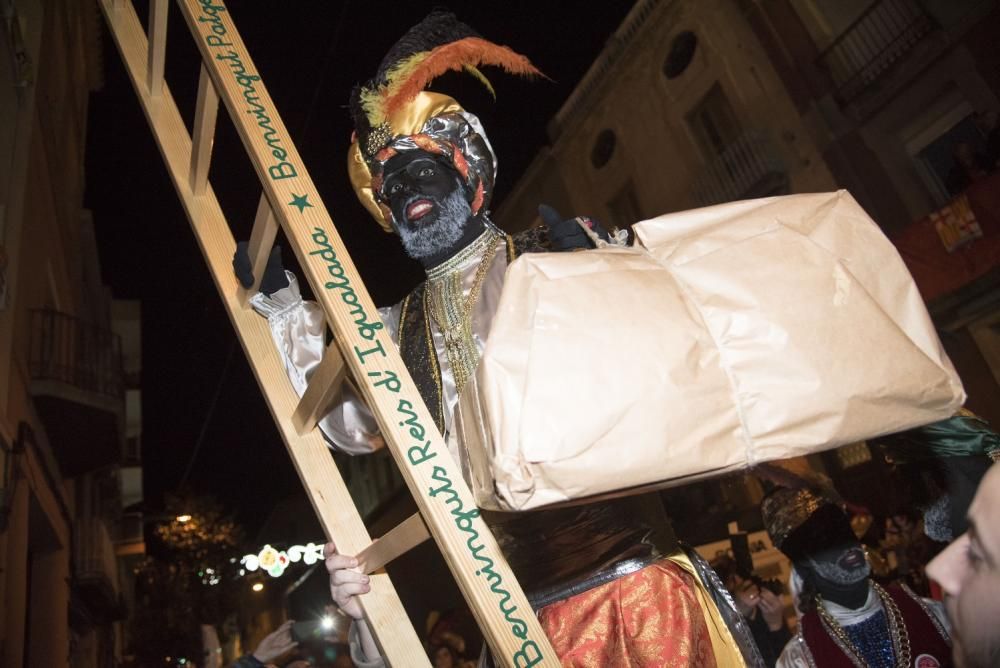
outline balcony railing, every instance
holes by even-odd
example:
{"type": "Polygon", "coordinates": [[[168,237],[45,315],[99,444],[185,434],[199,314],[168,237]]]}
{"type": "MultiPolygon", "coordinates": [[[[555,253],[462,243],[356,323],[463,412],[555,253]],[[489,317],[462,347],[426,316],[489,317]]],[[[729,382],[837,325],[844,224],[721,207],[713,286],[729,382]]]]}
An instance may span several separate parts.
{"type": "Polygon", "coordinates": [[[103,577],[108,579],[110,583],[117,584],[117,569],[112,541],[106,524],[101,518],[79,518],[76,523],[76,552],[75,556],[77,575],[81,577],[103,577]]]}
{"type": "Polygon", "coordinates": [[[787,183],[787,173],[779,154],[765,133],[759,130],[750,130],[743,133],[713,160],[709,162],[695,180],[693,193],[700,207],[731,201],[775,194],[787,183]]]}
{"type": "Polygon", "coordinates": [[[92,325],[72,316],[49,309],[31,310],[31,336],[29,358],[29,367],[32,380],[56,381],[67,384],[81,390],[116,399],[123,397],[123,377],[121,344],[120,337],[109,330],[92,325]]]}
{"type": "Polygon", "coordinates": [[[934,22],[914,0],[877,0],[837,37],[834,41],[819,57],[819,63],[831,76],[837,89],[836,97],[843,104],[847,104],[861,94],[901,59],[928,33],[934,28],[934,22]]]}
{"type": "Polygon", "coordinates": [[[116,543],[120,544],[139,543],[144,542],[144,517],[142,513],[136,512],[129,512],[123,514],[118,526],[118,534],[116,538],[116,543]]]}
{"type": "Polygon", "coordinates": [[[70,623],[74,628],[85,629],[97,624],[123,619],[125,614],[122,598],[116,554],[106,523],[98,517],[76,518],[73,535],[73,560],[74,566],[70,610],[70,623]]]}
{"type": "Polygon", "coordinates": [[[80,582],[99,583],[110,591],[113,597],[118,592],[118,571],[114,547],[107,525],[101,518],[91,518],[80,518],[76,520],[74,536],[75,540],[74,553],[76,576],[80,582]]]}

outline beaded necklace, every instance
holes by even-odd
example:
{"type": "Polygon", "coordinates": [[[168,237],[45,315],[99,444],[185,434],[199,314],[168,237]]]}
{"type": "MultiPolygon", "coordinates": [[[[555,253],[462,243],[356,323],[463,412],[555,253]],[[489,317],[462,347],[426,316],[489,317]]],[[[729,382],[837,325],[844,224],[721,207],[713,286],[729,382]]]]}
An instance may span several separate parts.
{"type": "MultiPolygon", "coordinates": [[[[910,667],[911,647],[907,631],[900,611],[895,602],[881,586],[876,583],[872,582],[872,586],[882,603],[886,618],[897,668],[906,668],[910,667]]],[[[817,602],[816,609],[822,623],[838,645],[852,659],[854,663],[862,668],[869,668],[869,664],[860,650],[854,643],[844,629],[825,608],[822,603],[822,597],[817,596],[817,602]]]]}
{"type": "Polygon", "coordinates": [[[488,228],[483,234],[456,255],[427,272],[427,292],[431,316],[444,337],[446,353],[458,394],[475,371],[480,356],[472,332],[472,312],[478,300],[482,285],[496,255],[498,235],[492,228],[488,228]],[[461,268],[471,257],[482,255],[468,295],[463,301],[461,268]]]}

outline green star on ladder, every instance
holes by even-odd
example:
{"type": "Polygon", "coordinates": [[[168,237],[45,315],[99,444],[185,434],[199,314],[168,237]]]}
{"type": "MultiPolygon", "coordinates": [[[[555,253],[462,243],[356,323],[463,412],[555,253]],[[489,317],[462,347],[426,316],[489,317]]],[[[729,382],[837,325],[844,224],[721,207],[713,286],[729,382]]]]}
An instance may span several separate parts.
{"type": "Polygon", "coordinates": [[[302,214],[306,207],[310,207],[314,206],[307,201],[308,194],[302,195],[297,195],[294,193],[292,193],[293,198],[292,201],[288,203],[288,205],[297,207],[302,214]]]}

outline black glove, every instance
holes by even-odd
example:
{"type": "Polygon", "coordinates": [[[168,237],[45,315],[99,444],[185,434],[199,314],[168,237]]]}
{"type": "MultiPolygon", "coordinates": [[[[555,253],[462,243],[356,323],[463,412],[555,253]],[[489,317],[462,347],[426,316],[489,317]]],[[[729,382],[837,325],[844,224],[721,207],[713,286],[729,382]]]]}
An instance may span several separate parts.
{"type": "MultiPolygon", "coordinates": [[[[282,262],[282,249],[280,245],[275,245],[270,253],[259,288],[260,292],[269,295],[289,285],[282,262]]],[[[234,272],[241,285],[245,288],[251,288],[255,282],[248,250],[248,241],[237,242],[237,246],[233,259],[234,272]]]]}
{"type": "MultiPolygon", "coordinates": [[[[563,251],[594,248],[594,244],[587,234],[580,228],[576,218],[564,219],[553,207],[543,204],[538,207],[538,212],[547,228],[551,251],[563,251]]],[[[601,239],[608,241],[610,236],[606,229],[597,221],[588,217],[581,217],[590,228],[601,239]]]]}

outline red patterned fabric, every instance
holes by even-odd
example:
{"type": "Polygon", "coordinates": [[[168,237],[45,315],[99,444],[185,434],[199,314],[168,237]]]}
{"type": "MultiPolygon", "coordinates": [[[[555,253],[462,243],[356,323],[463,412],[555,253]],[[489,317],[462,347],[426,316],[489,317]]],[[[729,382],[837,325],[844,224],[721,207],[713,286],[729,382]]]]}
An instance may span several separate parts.
{"type": "Polygon", "coordinates": [[[698,601],[693,578],[678,566],[666,560],[661,560],[636,572],[544,608],[539,613],[540,622],[561,661],[562,666],[578,668],[633,667],[713,667],[717,666],[707,625],[698,601]]]}

